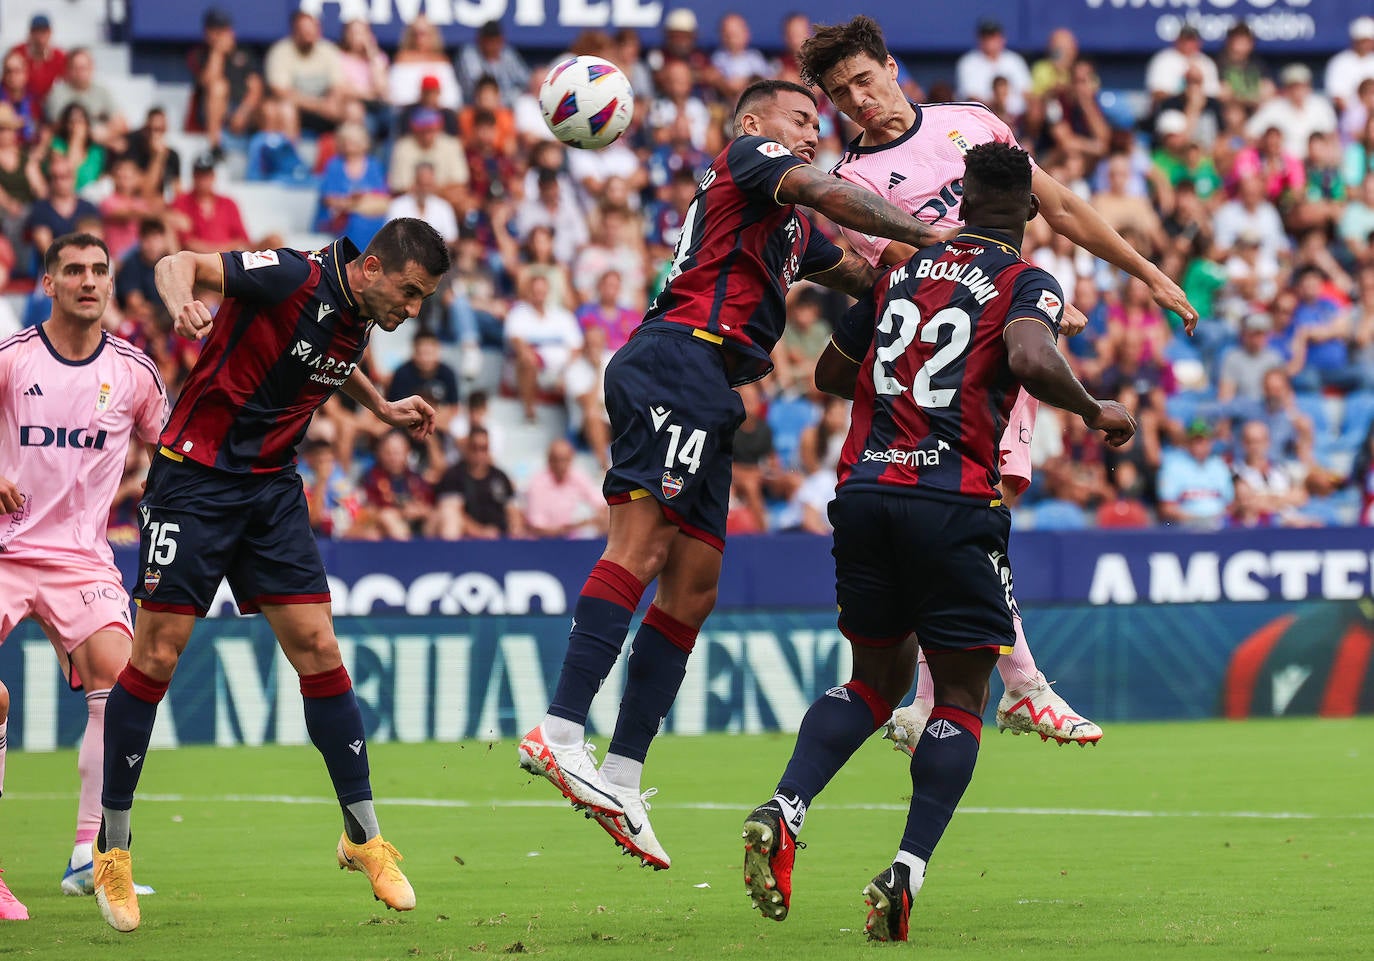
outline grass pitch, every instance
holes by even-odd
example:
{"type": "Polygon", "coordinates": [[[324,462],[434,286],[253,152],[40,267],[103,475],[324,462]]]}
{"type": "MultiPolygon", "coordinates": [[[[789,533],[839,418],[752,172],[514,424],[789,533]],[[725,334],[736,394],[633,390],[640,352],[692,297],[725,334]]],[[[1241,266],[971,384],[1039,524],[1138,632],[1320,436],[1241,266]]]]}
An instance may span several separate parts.
{"type": "Polygon", "coordinates": [[[371,753],[384,833],[404,854],[419,906],[407,915],[379,910],[363,877],[336,869],[333,851],[341,825],[321,762],[311,748],[183,749],[151,756],[134,818],[135,876],[160,892],[143,900],[143,927],[127,936],[106,927],[92,898],[63,898],[57,890],[75,808],[74,754],[11,755],[0,815],[0,868],[34,920],[0,924],[0,958],[79,959],[447,959],[523,953],[554,959],[831,959],[877,951],[919,951],[922,958],[1146,959],[1359,958],[1370,951],[1369,895],[1374,887],[1374,720],[1111,725],[1101,747],[1082,749],[987,733],[976,777],[944,840],[914,911],[910,946],[868,945],[863,934],[862,885],[889,862],[901,833],[909,784],[905,763],[875,736],[810,812],[797,867],[791,916],[781,925],[753,913],[742,888],[740,824],[753,805],[767,798],[792,748],[790,736],[662,737],[651,753],[647,782],[662,789],[652,810],[655,830],[674,860],[670,872],[653,873],[618,855],[607,836],[518,769],[513,742],[379,746],[371,753]]]}

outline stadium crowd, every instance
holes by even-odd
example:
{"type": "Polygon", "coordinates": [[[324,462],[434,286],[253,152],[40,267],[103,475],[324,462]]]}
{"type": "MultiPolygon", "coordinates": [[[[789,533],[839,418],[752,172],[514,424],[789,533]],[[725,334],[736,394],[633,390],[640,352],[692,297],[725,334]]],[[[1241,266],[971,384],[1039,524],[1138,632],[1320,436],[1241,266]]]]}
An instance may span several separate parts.
{"type": "MultiPolygon", "coordinates": [[[[452,245],[455,266],[418,321],[402,329],[410,354],[399,366],[370,360],[371,374],[394,398],[418,392],[437,407],[441,431],[419,445],[335,397],[317,418],[299,457],[318,534],[349,539],[596,536],[605,526],[596,465],[606,466],[609,431],[599,383],[610,355],[626,341],[667,274],[683,214],[708,163],[726,142],[734,97],[759,76],[799,80],[795,54],[811,28],[806,15],[788,16],[765,57],[742,16],[725,15],[710,34],[685,7],[666,15],[662,47],[645,51],[635,30],[583,32],[569,50],[619,63],[636,89],[635,121],[623,139],[598,153],[565,148],[545,128],[536,96],[547,64],[527,61],[493,21],[454,52],[423,15],[411,22],[394,52],[381,49],[365,20],[348,23],[335,43],[308,12],[294,15],[289,34],[262,52],[238,44],[231,13],[212,8],[185,68],[194,93],[187,116],[124,117],[85,49],[62,50],[49,17],[34,16],[28,36],[5,54],[0,89],[0,289],[29,290],[50,240],[75,228],[103,235],[119,265],[107,326],[148,352],[174,395],[199,347],[174,335],[153,283],[153,264],[166,253],[280,246],[282,236],[252,237],[223,182],[228,172],[319,194],[313,231],[348,236],[361,248],[389,217],[422,216],[452,245]],[[559,424],[541,457],[511,448],[518,419],[559,424]],[[184,159],[169,145],[168,130],[181,125],[206,137],[206,152],[184,159]],[[517,412],[514,423],[492,415],[502,398],[517,412]]],[[[903,86],[914,101],[978,100],[1008,123],[1039,164],[1092,202],[1109,223],[1179,282],[1202,316],[1193,338],[1154,305],[1146,288],[1032,223],[1023,256],[1053,273],[1090,324],[1064,346],[1084,383],[1136,412],[1140,435],[1122,450],[1108,449],[1076,419],[1042,407],[1034,439],[1035,481],[1015,503],[1017,524],[1043,528],[1374,523],[1374,21],[1362,16],[1319,78],[1303,63],[1267,64],[1240,23],[1213,57],[1189,27],[1147,63],[1140,95],[1107,97],[1069,30],[1055,30],[1033,63],[1007,48],[999,24],[983,20],[953,75],[924,89],[904,72],[903,86]]],[[[800,529],[824,533],[848,405],[815,391],[810,374],[846,299],[802,281],[789,295],[789,323],[769,378],[741,389],[748,417],[736,440],[730,532],[800,529]]],[[[110,534],[129,540],[148,453],[132,447],[110,534]]],[[[837,162],[853,131],[823,97],[819,167],[837,162]]],[[[0,336],[44,319],[47,305],[39,287],[20,316],[0,300],[0,336]]]]}

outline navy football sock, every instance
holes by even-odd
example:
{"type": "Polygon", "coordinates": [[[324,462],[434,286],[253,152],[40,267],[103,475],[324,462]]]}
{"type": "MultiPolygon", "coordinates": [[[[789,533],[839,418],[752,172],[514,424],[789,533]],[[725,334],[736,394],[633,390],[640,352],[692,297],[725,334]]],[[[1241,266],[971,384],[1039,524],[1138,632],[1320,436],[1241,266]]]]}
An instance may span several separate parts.
{"type": "Polygon", "coordinates": [[[351,842],[363,844],[376,832],[375,815],[371,815],[370,803],[372,796],[368,758],[362,717],[347,670],[342,665],[332,670],[300,677],[300,686],[304,701],[304,715],[309,736],[323,757],[344,816],[345,828],[351,842]],[[352,805],[361,805],[362,818],[349,809],[352,805]]]}
{"type": "Polygon", "coordinates": [[[792,756],[778,785],[778,793],[788,792],[798,797],[804,805],[809,805],[867,738],[891,716],[891,706],[872,688],[860,681],[851,681],[842,686],[830,689],[809,708],[800,726],[792,756]]]}
{"type": "Polygon", "coordinates": [[[697,631],[651,604],[633,641],[628,665],[626,686],[608,754],[643,762],[664,718],[671,708],[685,675],[686,664],[695,642],[697,631]]]}
{"type": "Polygon", "coordinates": [[[568,647],[556,689],[547,713],[583,726],[594,697],[618,658],[633,614],[646,587],[632,573],[619,565],[602,559],[593,567],[577,601],[568,647]]]}
{"type": "Polygon", "coordinates": [[[917,745],[911,764],[913,792],[906,828],[899,848],[928,862],[972,777],[978,754],[982,723],[980,718],[964,710],[949,706],[936,706],[917,745]]]}
{"type": "Polygon", "coordinates": [[[136,789],[151,738],[159,704],[168,689],[168,682],[159,681],[144,674],[130,663],[121,672],[106,701],[102,798],[103,842],[102,851],[117,848],[127,850],[130,842],[130,813],[136,789]]]}

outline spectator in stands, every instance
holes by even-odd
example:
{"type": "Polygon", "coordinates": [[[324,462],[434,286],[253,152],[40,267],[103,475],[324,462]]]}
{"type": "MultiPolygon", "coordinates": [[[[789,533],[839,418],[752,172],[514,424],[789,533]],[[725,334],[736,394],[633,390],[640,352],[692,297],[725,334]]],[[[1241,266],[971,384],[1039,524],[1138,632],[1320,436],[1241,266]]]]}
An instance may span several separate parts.
{"type": "Polygon", "coordinates": [[[601,150],[571,150],[568,157],[568,170],[578,187],[580,197],[588,207],[607,203],[606,193],[609,183],[614,180],[624,181],[637,203],[640,191],[649,184],[649,173],[640,155],[630,144],[624,136],[601,150]]]}
{"type": "Polygon", "coordinates": [[[677,173],[686,171],[693,183],[704,175],[713,158],[703,150],[696,147],[692,139],[692,120],[684,111],[676,116],[665,132],[659,131],[660,141],[654,145],[647,161],[646,170],[649,182],[656,190],[663,190],[677,173]]]}
{"type": "Polygon", "coordinates": [[[95,183],[105,173],[106,159],[106,149],[92,138],[91,118],[80,102],[70,102],[62,110],[54,127],[51,143],[52,152],[66,156],[71,162],[76,173],[76,189],[80,192],[95,183]]]}
{"type": "Polygon", "coordinates": [[[387,390],[388,399],[395,400],[413,395],[425,395],[436,409],[438,430],[447,430],[449,422],[456,412],[459,399],[459,392],[456,374],[450,366],[443,362],[439,338],[431,331],[421,330],[414,334],[411,357],[396,369],[387,390]]]}
{"type": "Polygon", "coordinates": [[[598,484],[575,465],[575,450],[565,438],[556,438],[549,445],[546,457],[546,468],[535,474],[526,485],[524,496],[525,529],[528,535],[537,538],[587,538],[604,534],[607,526],[607,507],[598,484]]]}
{"type": "Polygon", "coordinates": [[[1183,92],[1185,85],[1185,76],[1190,66],[1201,71],[1203,78],[1203,89],[1208,97],[1217,97],[1221,92],[1216,64],[1203,52],[1200,34],[1192,24],[1185,24],[1180,30],[1173,45],[1158,51],[1150,59],[1146,67],[1145,86],[1155,104],[1166,98],[1183,92]]]}
{"type": "Polygon", "coordinates": [[[1251,138],[1259,138],[1272,128],[1278,129],[1283,136],[1284,148],[1288,153],[1298,157],[1305,156],[1310,136],[1317,131],[1329,133],[1337,131],[1337,117],[1329,99],[1313,91],[1311,70],[1302,64],[1295,63],[1285,66],[1279,76],[1280,94],[1263,103],[1249,121],[1245,130],[1251,138]]]}
{"type": "Polygon", "coordinates": [[[596,278],[595,297],[586,301],[576,310],[575,316],[585,336],[594,328],[600,329],[604,335],[605,348],[611,352],[617,350],[627,342],[643,316],[643,303],[638,310],[625,306],[622,301],[623,278],[621,272],[613,267],[607,267],[596,278]]]}
{"type": "MultiPolygon", "coordinates": [[[[1213,196],[1221,186],[1221,180],[1211,158],[1189,134],[1188,118],[1179,110],[1165,110],[1157,116],[1155,129],[1159,144],[1152,155],[1152,162],[1170,189],[1166,203],[1161,197],[1161,206],[1166,207],[1172,216],[1177,202],[1173,192],[1184,180],[1188,181],[1195,197],[1205,200],[1213,196]]],[[[1170,232],[1166,218],[1166,232],[1170,232]]]]}
{"type": "Polygon", "coordinates": [[[1280,253],[1288,248],[1289,242],[1277,209],[1266,198],[1265,180],[1257,171],[1240,177],[1236,189],[1236,197],[1219,207],[1212,221],[1218,248],[1229,253],[1242,235],[1253,237],[1263,257],[1276,259],[1280,253]]]}
{"type": "Polygon", "coordinates": [[[15,251],[23,248],[25,223],[34,200],[47,190],[40,168],[38,155],[29,151],[21,140],[24,123],[9,103],[0,102],[0,234],[7,238],[15,251]]]}
{"type": "Polygon", "coordinates": [[[28,81],[28,62],[22,53],[16,50],[6,54],[3,60],[3,73],[0,77],[0,103],[9,106],[21,121],[21,141],[29,146],[36,143],[42,130],[44,117],[42,101],[30,91],[28,81]]]}
{"type": "Polygon", "coordinates": [[[430,530],[431,535],[446,540],[470,539],[485,540],[524,536],[524,521],[516,503],[514,488],[508,476],[493,464],[488,432],[485,427],[473,426],[465,440],[463,460],[447,469],[436,487],[437,507],[430,530]]]}
{"type": "Polygon", "coordinates": [[[354,524],[362,512],[362,507],[356,487],[338,461],[332,443],[323,439],[308,439],[302,446],[299,467],[308,507],[312,530],[320,537],[329,538],[357,537],[364,532],[354,530],[354,524]]]}
{"type": "Polygon", "coordinates": [[[384,138],[390,134],[390,111],[388,99],[389,58],[380,48],[367,18],[358,16],[345,23],[339,48],[343,82],[350,98],[358,100],[363,104],[367,119],[368,132],[374,138],[384,138]]]}
{"type": "Polygon", "coordinates": [[[1300,155],[1294,155],[1287,150],[1284,134],[1276,125],[1270,125],[1262,133],[1255,144],[1240,151],[1236,156],[1231,171],[1231,178],[1235,184],[1246,176],[1257,176],[1262,180],[1266,199],[1282,213],[1289,209],[1305,191],[1305,173],[1300,155]]]}
{"type": "Polygon", "coordinates": [[[133,158],[124,155],[114,162],[112,174],[113,190],[100,204],[105,240],[112,261],[118,261],[138,244],[139,225],[142,220],[159,216],[164,205],[160,196],[150,199],[142,193],[142,174],[133,158]]]}
{"type": "Polygon", "coordinates": [[[492,20],[480,26],[474,41],[464,44],[459,51],[456,64],[457,76],[465,98],[474,99],[477,81],[484,75],[493,78],[499,86],[503,103],[511,107],[530,81],[531,72],[518,52],[507,44],[499,20],[492,20]]]}
{"type": "Polygon", "coordinates": [[[662,96],[663,70],[670,65],[678,64],[686,68],[687,75],[695,80],[698,93],[713,89],[717,86],[716,70],[705,51],[698,44],[698,22],[695,13],[690,8],[680,7],[669,11],[662,21],[663,38],[661,47],[649,51],[644,60],[653,76],[654,87],[662,96]]]}
{"type": "Polygon", "coordinates": [[[1031,79],[1029,93],[1038,98],[1053,99],[1068,91],[1071,81],[1071,71],[1079,56],[1077,38],[1070,29],[1061,27],[1050,31],[1046,47],[1046,56],[1032,65],[1030,72],[1031,79]]]}
{"type": "Polygon", "coordinates": [[[91,126],[91,138],[94,142],[108,146],[121,144],[128,131],[128,124],[109,89],[96,82],[94,58],[88,49],[78,48],[70,52],[64,77],[52,86],[45,101],[45,113],[50,118],[61,118],[69,104],[80,104],[85,110],[91,126]]]}
{"type": "Polygon", "coordinates": [[[1326,93],[1332,100],[1336,109],[1342,113],[1356,101],[1356,95],[1360,85],[1364,80],[1374,78],[1374,17],[1362,16],[1351,21],[1349,27],[1350,47],[1332,56],[1326,67],[1323,86],[1326,93]]]}
{"type": "MultiPolygon", "coordinates": [[[[8,285],[17,261],[16,251],[8,239],[0,234],[0,291],[8,285]]],[[[9,299],[0,297],[0,340],[5,339],[21,330],[22,324],[9,299]]]]}
{"type": "Polygon", "coordinates": [[[576,303],[585,303],[595,299],[600,278],[614,266],[620,277],[618,296],[621,305],[641,315],[648,304],[644,293],[646,281],[643,242],[643,229],[638,217],[624,207],[606,206],[600,209],[589,243],[580,250],[572,264],[572,274],[576,303]]]}
{"type": "Polygon", "coordinates": [[[987,102],[992,98],[994,80],[1000,76],[1008,82],[1007,108],[1018,119],[1026,111],[1026,96],[1031,90],[1031,75],[1024,59],[1018,54],[1007,49],[1005,36],[1001,23],[995,19],[985,18],[978,21],[976,33],[977,41],[975,48],[962,55],[956,65],[956,88],[959,99],[987,102]]]}
{"type": "Polygon", "coordinates": [[[1143,500],[1144,484],[1135,461],[1123,460],[1118,463],[1110,473],[1106,497],[1096,510],[1095,521],[1097,527],[1108,529],[1123,529],[1149,527],[1153,520],[1143,500]]]}
{"type": "Polygon", "coordinates": [[[684,61],[674,60],[667,63],[657,74],[656,87],[659,95],[650,106],[645,126],[656,144],[666,143],[671,137],[670,130],[677,117],[685,115],[689,121],[691,142],[695,148],[714,155],[720,148],[720,133],[712,123],[711,114],[705,103],[693,93],[693,74],[684,61]]]}
{"type": "Polygon", "coordinates": [[[238,45],[232,19],[229,12],[213,6],[203,16],[203,40],[188,53],[187,63],[194,84],[188,129],[205,131],[211,152],[221,157],[225,133],[242,141],[249,136],[257,122],[257,114],[263,100],[264,84],[259,62],[251,51],[238,45]]]}
{"type": "Polygon", "coordinates": [[[346,235],[362,250],[385,222],[390,201],[386,176],[381,164],[371,152],[371,140],[362,124],[350,123],[339,127],[336,137],[339,152],[326,165],[320,184],[320,208],[316,218],[315,229],[320,232],[346,235]]]}
{"type": "Polygon", "coordinates": [[[1229,350],[1222,358],[1217,380],[1217,400],[1223,403],[1237,401],[1259,403],[1263,400],[1263,380],[1270,369],[1283,367],[1284,357],[1268,343],[1273,330],[1272,318],[1266,313],[1253,313],[1242,319],[1239,345],[1229,350]]]}
{"type": "Polygon", "coordinates": [[[148,217],[139,221],[137,243],[120,261],[115,278],[115,291],[120,307],[127,312],[132,312],[131,301],[140,297],[147,307],[159,304],[160,300],[155,281],[155,267],[158,260],[172,252],[172,243],[166,226],[160,219],[148,217]]]}
{"type": "Polygon", "coordinates": [[[1157,136],[1160,119],[1166,112],[1175,111],[1183,116],[1186,123],[1182,131],[1189,140],[1210,151],[1224,128],[1225,122],[1221,100],[1214,96],[1208,95],[1205,89],[1203,71],[1192,65],[1185,72],[1183,92],[1160,101],[1154,114],[1157,136]]]}
{"type": "Polygon", "coordinates": [[[1095,68],[1088,60],[1076,60],[1071,69],[1069,83],[1045,102],[1045,120],[1049,133],[1050,142],[1061,151],[1076,155],[1088,166],[1095,165],[1107,152],[1110,139],[1110,127],[1097,101],[1099,82],[1095,68]]]}
{"type": "Polygon", "coordinates": [[[1309,501],[1302,476],[1288,464],[1274,462],[1270,456],[1270,438],[1267,425],[1261,419],[1244,422],[1240,430],[1240,455],[1233,467],[1235,498],[1232,511],[1235,522],[1243,526],[1314,526],[1315,522],[1301,514],[1301,508],[1309,501]]]}
{"type": "Polygon", "coordinates": [[[169,222],[179,234],[182,247],[197,253],[210,253],[249,248],[253,246],[246,231],[238,205],[231,197],[216,192],[216,160],[208,150],[197,157],[192,166],[192,188],[177,196],[170,205],[169,222]]]}
{"type": "Polygon", "coordinates": [[[1343,214],[1347,199],[1347,187],[1341,168],[1341,156],[1339,142],[1335,134],[1318,132],[1311,135],[1304,165],[1305,186],[1289,218],[1289,229],[1298,232],[1317,230],[1322,232],[1322,248],[1326,248],[1328,239],[1343,214]]]}
{"type": "Polygon", "coordinates": [[[76,194],[76,172],[71,160],[60,154],[52,154],[48,161],[46,184],[46,196],[35,200],[30,209],[26,225],[32,248],[40,262],[53,238],[75,231],[77,223],[84,220],[100,221],[100,211],[94,206],[76,194]]]}
{"type": "Polygon", "coordinates": [[[1231,473],[1223,459],[1213,451],[1213,433],[1210,423],[1197,418],[1187,428],[1185,448],[1167,450],[1158,477],[1160,519],[1168,524],[1177,524],[1200,529],[1216,529],[1223,526],[1235,495],[1231,473]]]}
{"type": "Polygon", "coordinates": [[[1268,426],[1271,440],[1271,456],[1277,459],[1295,459],[1306,464],[1313,460],[1314,426],[1311,419],[1299,406],[1290,378],[1281,366],[1269,370],[1263,377],[1263,412],[1261,417],[1268,426]]]}
{"type": "Polygon", "coordinates": [[[1308,266],[1296,270],[1293,281],[1298,300],[1284,338],[1278,346],[1288,357],[1287,370],[1296,391],[1316,391],[1326,386],[1346,390],[1363,386],[1362,372],[1350,365],[1347,344],[1351,331],[1349,311],[1323,291],[1327,278],[1320,268],[1308,266]]]}
{"type": "Polygon", "coordinates": [[[829,472],[833,478],[847,436],[851,406],[849,401],[827,394],[822,403],[819,419],[802,430],[798,447],[799,462],[803,474],[809,475],[819,472],[829,472]]]}
{"type": "Polygon", "coordinates": [[[500,126],[497,114],[483,107],[463,116],[471,120],[471,132],[463,137],[465,156],[469,171],[469,195],[473,204],[480,207],[486,205],[488,201],[504,199],[511,186],[519,183],[521,172],[512,151],[503,150],[500,145],[500,126]]]}
{"type": "MultiPolygon", "coordinates": [[[[538,97],[545,73],[542,67],[532,73],[527,84],[527,89],[517,96],[511,106],[514,117],[518,146],[523,151],[530,151],[537,144],[557,141],[544,119],[538,97]]],[[[640,101],[646,95],[636,86],[636,112],[641,111],[640,101]]],[[[651,86],[645,90],[653,91],[651,86]]]]}
{"type": "Polygon", "coordinates": [[[479,78],[475,87],[473,102],[465,106],[458,114],[458,136],[466,144],[474,137],[477,117],[483,112],[488,113],[495,128],[491,147],[501,155],[512,155],[517,145],[514,111],[502,102],[499,84],[489,76],[479,78]]]}
{"type": "Polygon", "coordinates": [[[537,192],[519,205],[515,217],[516,236],[526,242],[536,227],[548,227],[552,232],[554,258],[561,264],[572,264],[579,250],[590,240],[587,225],[574,200],[565,194],[559,176],[551,170],[543,169],[537,173],[537,192]]]}
{"type": "Polygon", "coordinates": [[[460,451],[466,451],[466,443],[471,431],[478,429],[486,431],[490,452],[493,458],[500,459],[506,446],[506,436],[504,430],[491,419],[490,412],[490,400],[486,391],[474,390],[468,396],[465,403],[449,424],[448,435],[458,443],[460,451]]]}
{"type": "Polygon", "coordinates": [[[318,19],[303,8],[292,14],[290,34],[270,46],[265,61],[265,79],[269,90],[292,103],[296,109],[302,129],[317,134],[333,128],[343,119],[345,102],[350,98],[346,85],[339,50],[332,42],[322,38],[318,19]]]}
{"type": "Polygon", "coordinates": [[[143,190],[149,196],[166,197],[170,191],[174,195],[181,187],[181,159],[179,153],[167,142],[168,120],[164,109],[155,105],[147,113],[144,126],[129,134],[127,154],[134,158],[143,175],[143,190]]]}
{"type": "Polygon", "coordinates": [[[26,40],[12,48],[12,52],[20,54],[26,62],[28,90],[31,96],[40,102],[44,101],[55,84],[66,72],[68,56],[66,52],[52,44],[52,28],[50,18],[44,13],[32,15],[26,40]]]}
{"type": "Polygon", "coordinates": [[[434,493],[418,472],[409,463],[411,448],[410,440],[404,431],[390,430],[378,441],[375,464],[364,477],[362,486],[369,519],[384,539],[405,541],[424,531],[434,503],[434,493]]]}
{"type": "Polygon", "coordinates": [[[729,12],[722,16],[718,25],[718,45],[710,60],[717,73],[717,90],[722,100],[732,105],[746,86],[753,81],[771,76],[767,62],[759,51],[750,45],[751,37],[748,22],[741,13],[729,12]]]}
{"type": "Polygon", "coordinates": [[[443,118],[436,110],[423,109],[414,112],[410,118],[410,132],[397,140],[393,147],[390,162],[389,186],[393,193],[403,193],[410,190],[417,165],[421,163],[429,163],[435,172],[437,194],[459,211],[464,211],[469,204],[468,186],[470,174],[463,148],[458,139],[442,131],[443,118]]]}
{"type": "Polygon", "coordinates": [[[1358,273],[1358,299],[1353,308],[1352,326],[1353,330],[1351,346],[1352,360],[1363,371],[1374,371],[1374,266],[1366,265],[1358,273]]]}
{"type": "Polygon", "coordinates": [[[1374,423],[1370,427],[1356,454],[1351,473],[1346,483],[1355,486],[1360,495],[1361,501],[1359,516],[1359,523],[1366,526],[1374,526],[1374,423]]]}
{"type": "Polygon", "coordinates": [[[422,162],[418,164],[414,173],[410,190],[392,200],[385,216],[387,220],[403,217],[413,217],[426,220],[449,245],[457,244],[458,226],[453,206],[437,194],[437,178],[432,164],[422,162]]]}
{"type": "Polygon", "coordinates": [[[1252,112],[1267,95],[1268,79],[1263,64],[1255,54],[1255,37],[1248,24],[1242,19],[1238,19],[1227,31],[1223,42],[1223,46],[1216,59],[1219,77],[1222,84],[1220,96],[1239,103],[1252,112]]]}
{"type": "Polygon", "coordinates": [[[514,272],[515,286],[523,290],[529,278],[536,275],[544,277],[549,283],[549,302],[562,309],[571,310],[577,305],[578,298],[572,286],[571,272],[568,266],[557,258],[554,245],[554,235],[550,227],[542,225],[534,227],[520,250],[520,261],[514,272]]]}
{"type": "MultiPolygon", "coordinates": [[[[459,113],[454,109],[443,104],[443,87],[438,77],[431,74],[420,79],[417,98],[404,104],[396,115],[395,129],[398,137],[411,130],[411,122],[415,114],[424,111],[437,112],[441,119],[441,130],[446,134],[457,137],[460,133],[460,124],[459,113]]],[[[445,62],[445,66],[451,71],[452,67],[445,62]]]]}
{"type": "Polygon", "coordinates": [[[301,155],[299,147],[299,126],[293,106],[288,100],[269,94],[263,100],[260,112],[260,128],[248,140],[245,179],[251,182],[270,182],[288,185],[303,185],[312,181],[313,175],[301,155]]]}
{"type": "MultiPolygon", "coordinates": [[[[734,437],[733,451],[732,499],[749,519],[742,530],[749,532],[760,532],[768,529],[768,513],[766,500],[770,480],[785,476],[790,482],[789,495],[796,485],[796,475],[784,472],[775,449],[773,432],[766,415],[766,398],[757,382],[741,386],[738,390],[745,417],[734,437]]],[[[739,530],[738,517],[734,524],[728,524],[727,530],[739,530]]]]}
{"type": "MultiPolygon", "coordinates": [[[[1374,111],[1360,128],[1359,133],[1346,145],[1343,162],[1343,171],[1345,182],[1353,188],[1367,179],[1370,173],[1374,173],[1374,111]]],[[[1374,79],[1367,83],[1374,96],[1374,79]]]]}
{"type": "Polygon", "coordinates": [[[794,285],[787,298],[787,324],[774,355],[776,369],[775,378],[780,392],[803,395],[810,393],[814,375],[815,364],[829,342],[831,334],[831,327],[822,317],[822,300],[819,294],[808,285],[794,285]]]}
{"type": "Polygon", "coordinates": [[[561,392],[564,371],[575,350],[582,346],[583,336],[575,318],[570,312],[550,302],[548,278],[535,273],[524,283],[523,298],[511,306],[505,325],[507,348],[514,364],[517,391],[527,422],[535,421],[535,406],[541,392],[561,392]]]}
{"type": "MultiPolygon", "coordinates": [[[[456,73],[445,52],[441,32],[426,15],[420,14],[412,19],[403,32],[388,77],[388,102],[395,108],[409,108],[418,102],[429,108],[451,113],[462,104],[463,99],[456,73]]],[[[408,130],[408,118],[403,116],[400,131],[408,130]]],[[[456,128],[445,127],[447,132],[456,134],[456,128]]]]}
{"type": "Polygon", "coordinates": [[[456,337],[461,346],[460,370],[465,380],[475,380],[481,373],[481,346],[502,347],[504,340],[500,318],[506,314],[506,303],[498,296],[496,276],[481,240],[471,231],[460,228],[457,248],[450,274],[451,284],[444,296],[449,312],[449,336],[456,337]]]}
{"type": "Polygon", "coordinates": [[[564,393],[567,407],[570,433],[583,439],[604,473],[609,466],[610,424],[604,398],[604,383],[605,371],[613,354],[607,343],[607,332],[603,327],[593,325],[584,327],[583,346],[575,353],[564,373],[564,393]]]}
{"type": "Polygon", "coordinates": [[[1163,249],[1166,240],[1159,216],[1147,197],[1131,193],[1131,159],[1125,154],[1116,154],[1106,159],[1107,181],[1104,190],[1093,195],[1091,203],[1113,229],[1119,232],[1134,231],[1156,252],[1163,249]]]}

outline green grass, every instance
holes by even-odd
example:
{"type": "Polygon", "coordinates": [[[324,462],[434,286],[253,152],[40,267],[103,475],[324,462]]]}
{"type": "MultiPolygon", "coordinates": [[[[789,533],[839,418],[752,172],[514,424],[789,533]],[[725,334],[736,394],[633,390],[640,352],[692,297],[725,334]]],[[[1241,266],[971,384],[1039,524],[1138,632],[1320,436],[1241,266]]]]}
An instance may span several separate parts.
{"type": "Polygon", "coordinates": [[[403,851],[420,906],[405,916],[378,910],[363,878],[333,867],[339,820],[320,761],[310,748],[184,749],[152,756],[135,813],[135,875],[160,889],[143,903],[143,927],[130,936],[106,928],[92,899],[63,899],[56,886],[74,812],[75,756],[11,754],[0,816],[0,867],[34,917],[28,924],[0,924],[0,958],[85,959],[441,959],[521,952],[559,959],[829,959],[877,951],[915,951],[923,958],[1145,959],[1357,958],[1368,952],[1369,892],[1374,889],[1374,720],[1112,725],[1102,747],[1084,750],[988,733],[976,777],[946,836],[914,913],[910,947],[868,945],[860,888],[890,861],[901,832],[909,783],[904,762],[876,739],[865,746],[811,812],[798,865],[791,917],[781,925],[750,911],[741,883],[739,825],[752,805],[767,797],[792,747],[787,736],[662,738],[651,755],[648,781],[661,789],[653,815],[656,832],[675,860],[671,872],[652,873],[619,856],[599,827],[556,805],[552,789],[517,770],[513,743],[373,747],[374,780],[385,835],[403,851]],[[317,797],[319,804],[225,799],[226,795],[317,797]],[[1286,819],[1240,816],[1241,812],[1303,815],[1286,819]],[[466,805],[421,806],[418,798],[466,805]]]}

